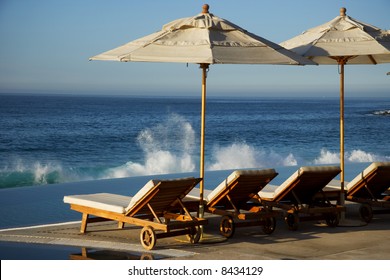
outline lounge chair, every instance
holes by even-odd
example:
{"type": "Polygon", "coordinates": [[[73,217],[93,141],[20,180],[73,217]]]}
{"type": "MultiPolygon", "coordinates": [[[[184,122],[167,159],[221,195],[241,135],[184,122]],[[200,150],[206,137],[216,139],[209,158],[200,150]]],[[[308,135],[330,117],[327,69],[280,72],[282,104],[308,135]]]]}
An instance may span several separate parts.
{"type": "Polygon", "coordinates": [[[196,243],[199,239],[199,226],[207,224],[207,220],[199,218],[193,217],[183,204],[182,200],[202,179],[192,178],[187,178],[171,180],[151,180],[132,197],[106,193],[102,193],[82,195],[73,195],[64,197],[64,202],[70,204],[71,209],[82,213],[82,220],[80,232],[85,234],[88,223],[109,220],[113,220],[118,221],[118,227],[122,229],[125,223],[143,227],[140,234],[140,241],[144,248],[150,250],[156,245],[156,239],[187,234],[191,243],[196,243]],[[177,208],[180,208],[184,214],[178,214],[177,208]],[[93,219],[88,216],[95,216],[93,219]]]}
{"type": "Polygon", "coordinates": [[[331,203],[323,191],[323,188],[336,176],[341,172],[339,166],[313,166],[311,167],[302,167],[294,173],[280,186],[276,186],[270,191],[263,190],[259,194],[262,204],[267,207],[274,207],[282,209],[285,213],[285,220],[290,230],[298,230],[299,221],[325,219],[329,226],[338,226],[339,220],[340,212],[345,210],[345,208],[331,203]]]}
{"type": "Polygon", "coordinates": [[[350,182],[346,186],[347,193],[345,198],[349,201],[357,202],[361,204],[359,211],[361,218],[367,223],[371,221],[374,213],[389,213],[390,207],[390,196],[388,192],[390,187],[390,162],[373,162],[350,182]],[[384,209],[374,211],[372,207],[378,207],[384,209]]]}
{"type": "MultiPolygon", "coordinates": [[[[258,192],[268,184],[277,174],[274,169],[265,169],[263,170],[241,170],[233,172],[212,191],[204,191],[208,194],[205,199],[206,204],[204,208],[206,212],[222,216],[220,224],[220,233],[224,236],[228,238],[233,236],[236,227],[242,227],[262,225],[265,233],[269,234],[273,232],[276,225],[276,221],[275,216],[278,214],[260,205],[258,192]]],[[[186,202],[197,199],[197,196],[193,190],[192,194],[186,197],[186,202]]]]}

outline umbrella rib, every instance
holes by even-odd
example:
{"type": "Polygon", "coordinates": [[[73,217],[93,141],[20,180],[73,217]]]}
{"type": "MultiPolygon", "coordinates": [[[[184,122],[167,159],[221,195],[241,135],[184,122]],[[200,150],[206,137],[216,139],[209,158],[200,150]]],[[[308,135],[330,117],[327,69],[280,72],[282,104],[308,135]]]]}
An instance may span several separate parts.
{"type": "Polygon", "coordinates": [[[158,40],[165,36],[167,34],[171,32],[171,30],[168,30],[166,31],[161,34],[160,34],[154,38],[154,39],[149,42],[146,43],[139,48],[144,48],[154,43],[158,40]]]}

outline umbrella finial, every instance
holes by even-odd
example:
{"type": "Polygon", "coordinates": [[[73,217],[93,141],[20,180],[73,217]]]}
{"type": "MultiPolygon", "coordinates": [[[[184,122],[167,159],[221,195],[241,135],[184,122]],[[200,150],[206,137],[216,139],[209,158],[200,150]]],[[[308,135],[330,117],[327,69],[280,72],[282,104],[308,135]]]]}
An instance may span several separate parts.
{"type": "Polygon", "coordinates": [[[208,4],[204,4],[202,7],[202,13],[204,14],[208,14],[209,12],[209,5],[208,4]]]}
{"type": "Polygon", "coordinates": [[[340,10],[340,16],[346,16],[346,11],[348,10],[344,7],[343,6],[340,10]]]}

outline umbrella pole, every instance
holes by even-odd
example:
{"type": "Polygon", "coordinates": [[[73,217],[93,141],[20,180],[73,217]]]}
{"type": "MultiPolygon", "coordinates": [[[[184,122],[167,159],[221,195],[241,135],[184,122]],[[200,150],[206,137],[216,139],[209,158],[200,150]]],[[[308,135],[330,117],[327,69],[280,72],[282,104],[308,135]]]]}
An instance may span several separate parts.
{"type": "Polygon", "coordinates": [[[209,65],[210,64],[200,64],[200,68],[202,69],[202,97],[201,120],[201,140],[200,163],[200,178],[202,178],[202,181],[200,183],[200,194],[199,213],[199,217],[202,218],[204,217],[204,177],[205,169],[204,171],[205,151],[205,125],[206,103],[206,86],[207,72],[209,65]]]}
{"type": "Polygon", "coordinates": [[[344,206],[345,202],[344,187],[345,176],[344,151],[344,66],[347,60],[343,58],[339,60],[340,72],[340,166],[341,170],[340,179],[341,190],[340,197],[340,205],[344,206]]]}
{"type": "MultiPolygon", "coordinates": [[[[344,136],[344,79],[345,81],[344,72],[344,67],[350,57],[342,57],[338,59],[340,70],[340,128],[340,167],[341,171],[340,176],[340,194],[339,203],[341,206],[345,206],[345,165],[344,136]]],[[[365,224],[361,224],[363,223],[347,220],[345,214],[346,214],[343,210],[340,215],[340,221],[338,226],[360,226],[365,224]]]]}

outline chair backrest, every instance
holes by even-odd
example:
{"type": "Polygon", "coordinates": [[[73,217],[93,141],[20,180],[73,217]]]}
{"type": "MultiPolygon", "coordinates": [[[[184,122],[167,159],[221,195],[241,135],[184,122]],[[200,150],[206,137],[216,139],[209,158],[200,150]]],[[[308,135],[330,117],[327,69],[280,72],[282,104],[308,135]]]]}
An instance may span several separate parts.
{"type": "Polygon", "coordinates": [[[352,196],[362,198],[372,198],[370,191],[375,198],[380,198],[385,191],[390,188],[390,162],[374,162],[356,176],[347,186],[348,191],[346,196],[352,196]],[[364,187],[366,186],[369,188],[370,192],[364,187]]]}
{"type": "Polygon", "coordinates": [[[232,206],[227,197],[227,194],[236,207],[240,208],[241,205],[246,204],[249,200],[266,186],[278,173],[273,169],[263,169],[261,170],[242,170],[234,171],[211,192],[207,197],[208,202],[207,206],[209,207],[220,206],[231,210],[232,206]]]}
{"type": "Polygon", "coordinates": [[[301,203],[305,204],[310,203],[314,195],[320,191],[336,176],[341,172],[340,166],[307,166],[300,168],[293,174],[281,185],[275,190],[272,200],[275,201],[291,201],[295,203],[301,203]]]}
{"type": "Polygon", "coordinates": [[[126,214],[130,216],[137,214],[151,214],[147,204],[150,204],[157,215],[160,215],[174,205],[177,199],[177,198],[182,199],[203,179],[190,177],[188,178],[184,178],[168,180],[151,180],[133,196],[129,204],[126,208],[126,214]]]}

